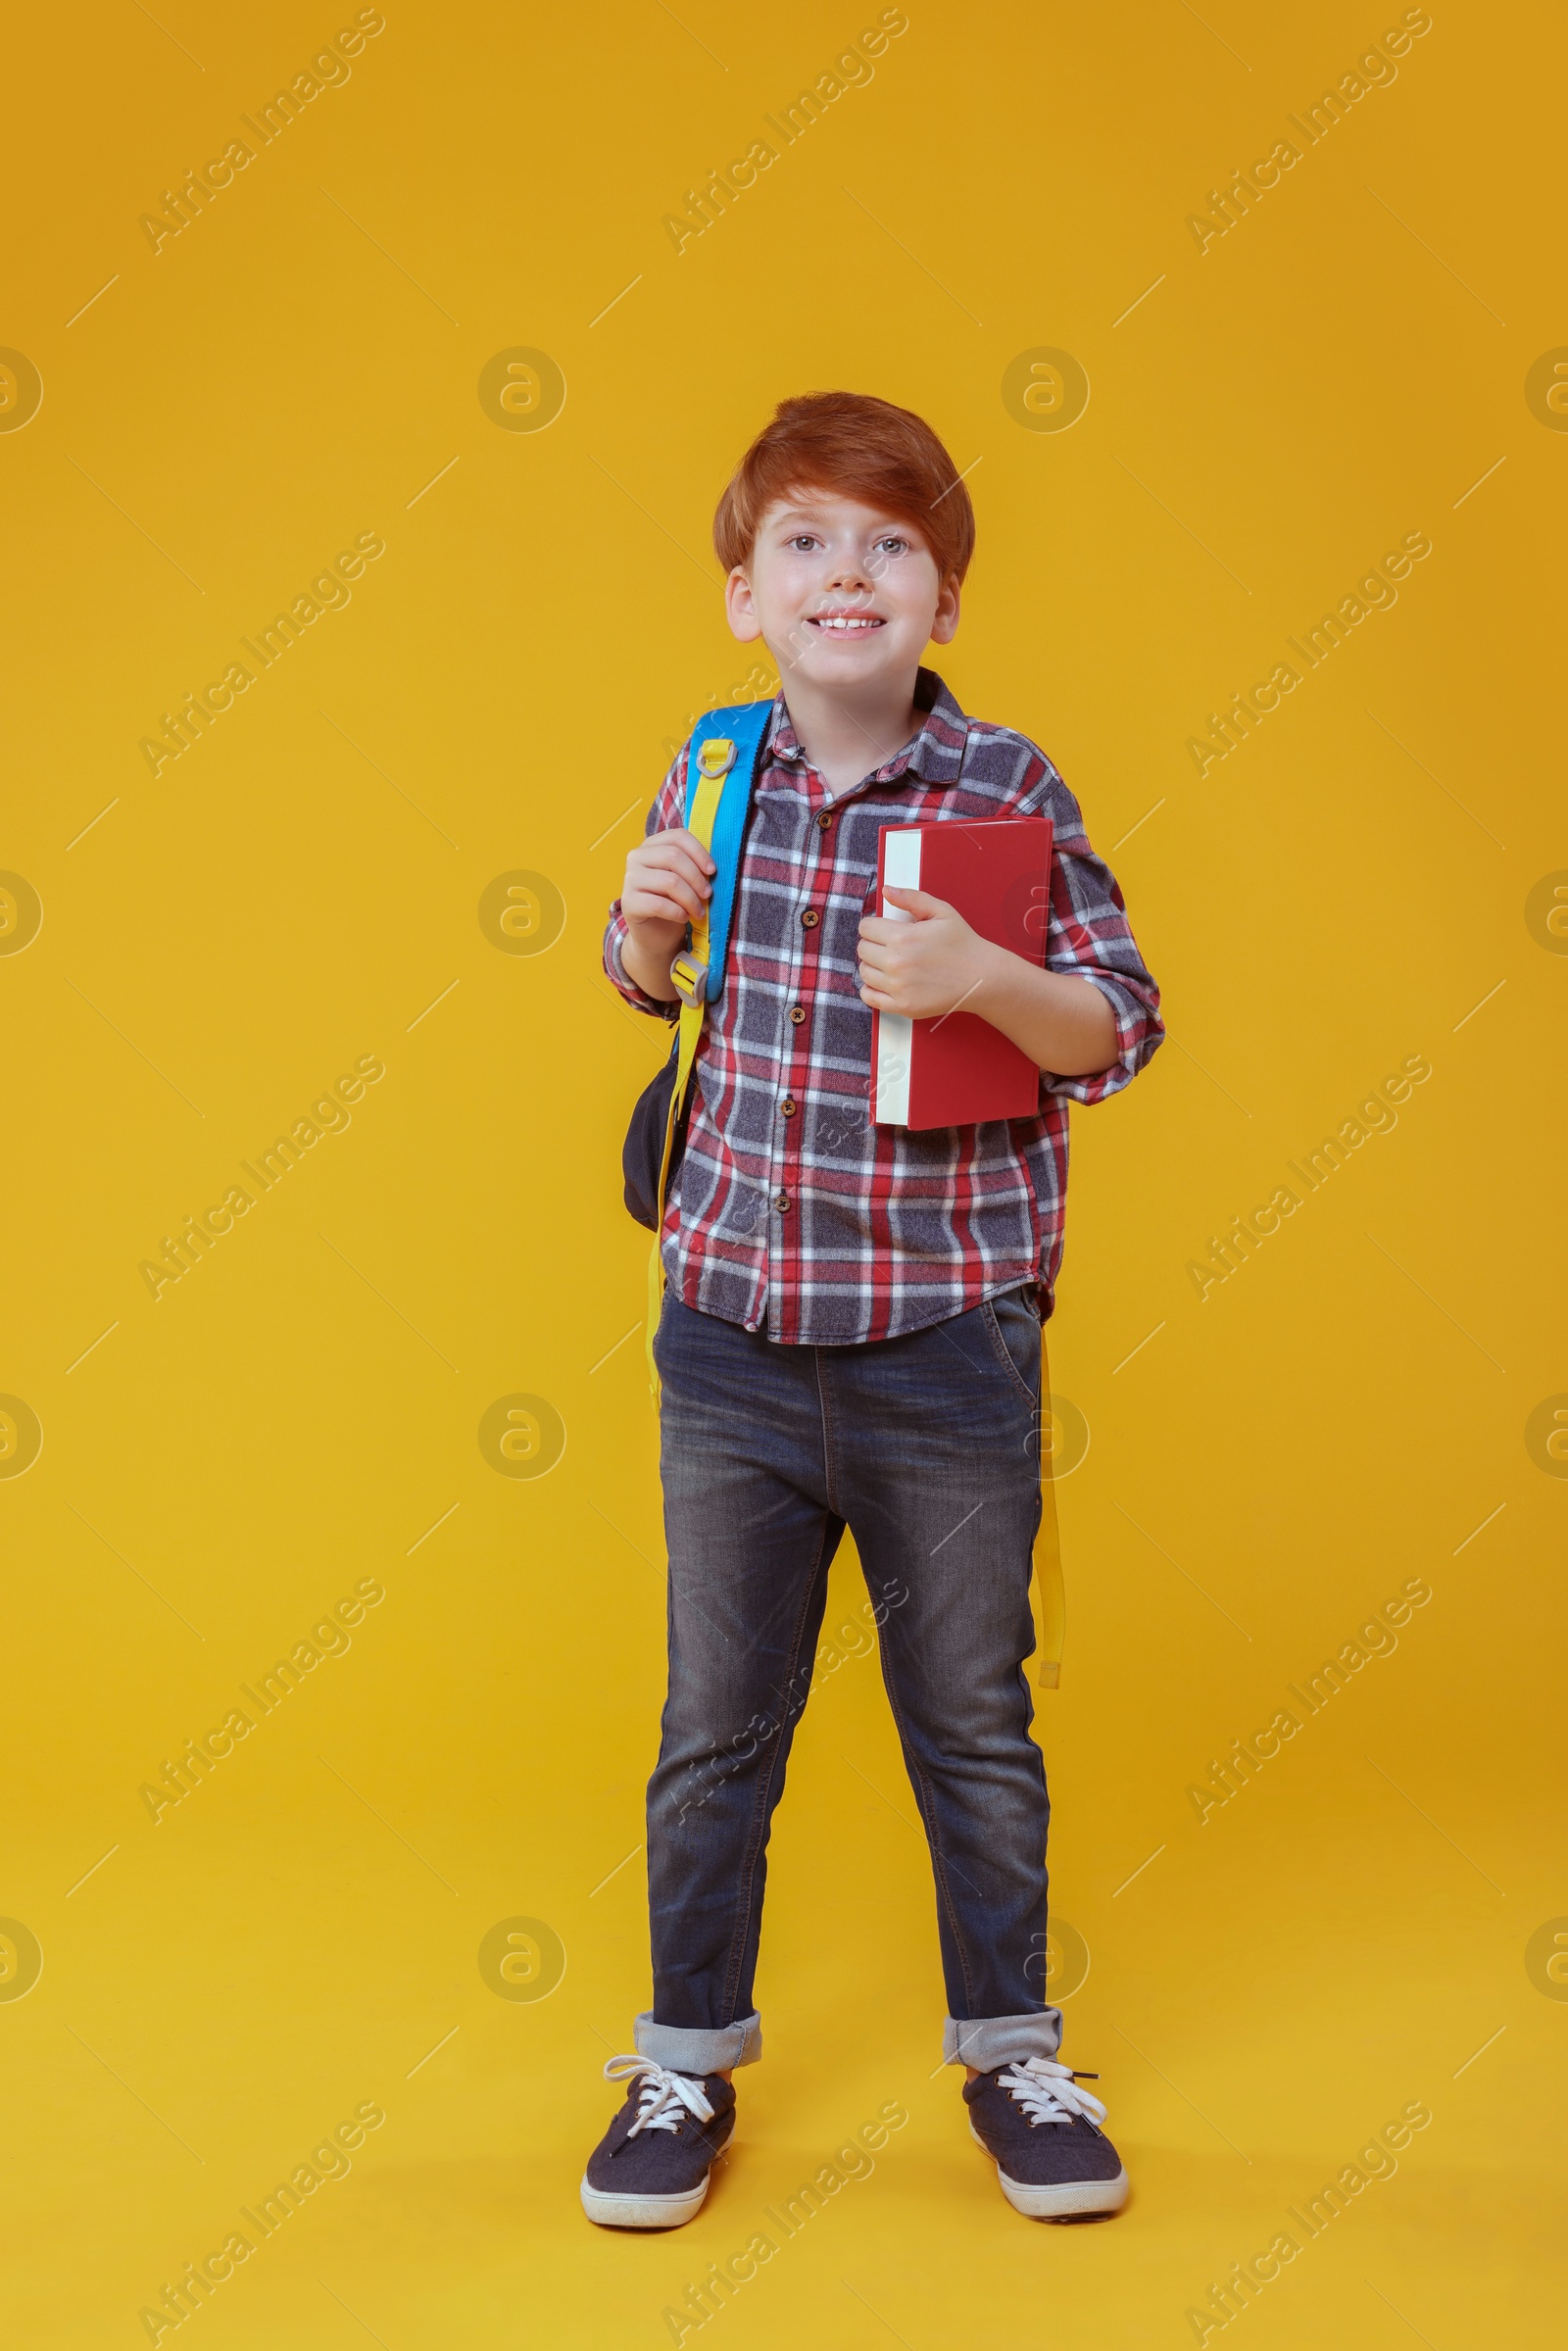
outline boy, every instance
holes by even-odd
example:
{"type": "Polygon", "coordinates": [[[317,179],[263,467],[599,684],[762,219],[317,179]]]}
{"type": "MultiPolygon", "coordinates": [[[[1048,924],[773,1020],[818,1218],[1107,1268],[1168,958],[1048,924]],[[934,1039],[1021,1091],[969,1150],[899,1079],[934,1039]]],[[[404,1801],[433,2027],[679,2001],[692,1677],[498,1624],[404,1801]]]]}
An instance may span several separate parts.
{"type": "MultiPolygon", "coordinates": [[[[627,2093],[581,2184],[588,2217],[605,2225],[665,2229],[694,2217],[735,2120],[732,2071],[761,2054],[753,1992],[769,1824],[811,1672],[830,1562],[847,1524],[854,1534],[880,1629],[883,1674],[931,1850],[947,1997],[946,2059],[965,2065],[969,2123],[1016,2209],[1040,2218],[1119,2210],[1128,2186],[1100,2104],[1056,2059],[1062,2019],[1045,2002],[1048,1796],[1023,1663],[1035,1645],[1028,1589],[1039,1510],[1040,1337],[1061,1249],[1069,1099],[1090,1103],[1127,1084],[1159,1044],[1158,994],[1131,937],[1115,881],[1090,849],[1075,801],[1045,757],[1017,732],[968,719],[920,654],[955,637],[975,527],[969,498],[941,442],[921,418],[874,398],[834,392],[784,401],[723,493],[713,527],[733,634],[765,644],[783,679],[753,798],[724,983],[701,1038],[684,1151],[660,1242],[667,1286],[657,1343],[669,1581],[669,1687],[647,1818],[655,2005],[636,2021],[636,2054],[606,2066],[627,2093]],[[1055,826],[1046,970],[980,939],[949,905],[916,890],[886,893],[911,920],[871,913],[882,825],[1039,814],[1055,826]],[[1018,1044],[1043,1071],[1037,1116],[954,1129],[909,1132],[870,1123],[871,1011],[929,1018],[961,1004],[1018,1044]]],[[[685,752],[657,798],[606,933],[606,969],[630,1004],[656,1016],[679,1013],[669,966],[709,893],[712,861],[684,825],[685,752]]]]}

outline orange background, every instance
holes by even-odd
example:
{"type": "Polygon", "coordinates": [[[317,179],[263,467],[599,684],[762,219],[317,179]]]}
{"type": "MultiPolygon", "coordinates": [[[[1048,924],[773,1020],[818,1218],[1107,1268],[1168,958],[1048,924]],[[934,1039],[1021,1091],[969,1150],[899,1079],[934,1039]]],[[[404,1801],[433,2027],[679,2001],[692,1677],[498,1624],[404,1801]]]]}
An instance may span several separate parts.
{"type": "MultiPolygon", "coordinates": [[[[200,2314],[209,2351],[557,2342],[621,2348],[672,2339],[663,2312],[890,2100],[910,2120],[710,2322],[744,2346],[1195,2339],[1187,2313],[1412,2100],[1434,2119],[1255,2303],[1258,2345],[1533,2344],[1561,2300],[1560,1283],[1566,881],[1555,677],[1567,440],[1550,371],[1568,337],[1556,228],[1563,28],[1545,9],[1438,11],[1348,115],[1201,253],[1187,220],[1382,36],[1345,4],[1290,24],[1258,8],[913,7],[824,112],[679,253],[662,224],[882,13],[803,0],[787,17],[685,0],[584,14],[395,7],[300,115],[155,253],[139,223],[333,36],[313,11],[93,10],[13,30],[11,262],[0,382],[11,587],[2,902],[10,1201],[1,1386],[9,1834],[0,1978],[17,2341],[100,2347],[148,2339],[138,2313],[368,2102],[386,2118],[200,2314]],[[619,1207],[618,1146],[661,1047],[596,968],[604,906],[687,713],[747,685],[706,537],[728,465],[782,393],[848,384],[917,407],[943,433],[979,514],[981,550],[945,673],[966,709],[1033,733],[1060,763],[1165,991],[1171,1041],[1130,1095],[1078,1121],[1053,1378],[1090,1447],[1061,1487],[1069,1646],[1060,1693],[1042,1701],[1067,2055],[1098,2070],[1136,2195],[1112,2227],[1033,2229],[1012,2215],[937,2068],[942,2009],[929,1876],[875,1672],[845,1660],[822,1674],[779,1820],[760,1995],[768,2056],[745,2077],[735,2154],[697,2225],[672,2240],[589,2229],[575,2183],[610,2107],[598,2074],[647,1997],[641,1793],[663,1674],[656,1434],[639,1358],[644,1241],[619,1207]],[[1186,744],[1407,533],[1433,552],[1227,759],[1199,773],[1186,744]],[[1187,1268],[1410,1055],[1432,1074],[1298,1212],[1200,1302],[1187,1268]],[[1224,1808],[1200,1823],[1188,1791],[1412,1578],[1433,1596],[1224,1808]],[[385,1066],[296,1165],[155,1302],[138,1268],[365,1056],[385,1066]],[[365,533],[385,543],[301,636],[155,777],[139,744],[365,533]],[[139,1791],[368,1578],[386,1595],[156,1825],[139,1791]],[[1083,370],[1089,399],[1068,429],[1033,429],[1003,380],[1043,349],[1083,370]],[[565,404],[544,429],[506,429],[485,367],[519,350],[560,370],[565,404]],[[479,1424],[494,1405],[564,1437],[539,1477],[501,1475],[479,1424]],[[491,885],[536,875],[519,940],[499,928],[491,885]]],[[[859,1584],[847,1554],[828,1626],[853,1623],[859,1584]]]]}

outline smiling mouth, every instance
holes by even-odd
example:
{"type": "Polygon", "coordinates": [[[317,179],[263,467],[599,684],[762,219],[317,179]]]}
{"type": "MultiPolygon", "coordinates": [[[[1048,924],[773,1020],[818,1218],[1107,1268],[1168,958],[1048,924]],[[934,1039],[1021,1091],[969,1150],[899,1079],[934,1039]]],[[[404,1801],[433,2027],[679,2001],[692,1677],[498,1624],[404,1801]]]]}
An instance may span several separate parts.
{"type": "Polygon", "coordinates": [[[815,628],[829,632],[848,635],[869,633],[886,624],[880,616],[863,613],[826,613],[810,617],[808,624],[815,628]]]}

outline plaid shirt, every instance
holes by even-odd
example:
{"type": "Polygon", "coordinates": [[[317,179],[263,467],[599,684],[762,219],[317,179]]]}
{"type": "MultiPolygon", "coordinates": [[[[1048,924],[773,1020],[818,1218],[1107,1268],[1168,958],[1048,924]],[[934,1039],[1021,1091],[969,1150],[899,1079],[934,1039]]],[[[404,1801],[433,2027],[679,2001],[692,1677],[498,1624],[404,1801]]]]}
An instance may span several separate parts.
{"type": "MultiPolygon", "coordinates": [[[[796,737],[781,694],[753,800],[722,994],[709,1009],[698,1054],[685,1153],[670,1190],[661,1247],[669,1283],[686,1305],[788,1344],[854,1345],[917,1331],[1032,1280],[1048,1316],[1062,1247],[1070,1100],[1093,1103],[1127,1085],[1161,1041],[1157,990],[1134,944],[1116,881],[1090,848],[1076,802],[1045,755],[1018,732],[966,718],[939,677],[921,670],[915,700],[928,714],[915,740],[852,790],[832,799],[796,737]],[[858,922],[874,906],[879,832],[887,824],[1047,814],[1055,827],[1046,963],[1102,989],[1116,1018],[1118,1057],[1106,1070],[1069,1078],[1043,1072],[1037,1116],[951,1129],[908,1131],[870,1122],[871,1011],[857,993],[858,922]]],[[[680,1007],[652,1001],[627,976],[620,956],[628,929],[616,900],[605,938],[606,970],[633,1006],[674,1020],[680,1007]]],[[[648,834],[683,823],[687,753],[681,751],[648,815],[648,834]]]]}

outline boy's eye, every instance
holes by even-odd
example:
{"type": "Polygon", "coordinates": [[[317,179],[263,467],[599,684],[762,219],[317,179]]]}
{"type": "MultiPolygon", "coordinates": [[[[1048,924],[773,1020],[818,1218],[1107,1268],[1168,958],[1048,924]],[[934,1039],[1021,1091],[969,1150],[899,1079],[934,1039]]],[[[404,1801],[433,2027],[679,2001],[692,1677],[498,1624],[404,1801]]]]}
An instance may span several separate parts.
{"type": "Polygon", "coordinates": [[[788,543],[792,551],[805,552],[814,548],[818,543],[814,536],[808,533],[794,535],[788,543]]]}
{"type": "Polygon", "coordinates": [[[907,542],[896,535],[889,535],[879,540],[876,544],[877,552],[900,553],[906,551],[907,542]]]}

